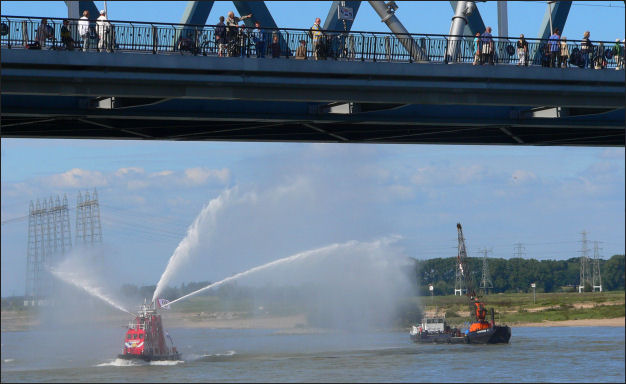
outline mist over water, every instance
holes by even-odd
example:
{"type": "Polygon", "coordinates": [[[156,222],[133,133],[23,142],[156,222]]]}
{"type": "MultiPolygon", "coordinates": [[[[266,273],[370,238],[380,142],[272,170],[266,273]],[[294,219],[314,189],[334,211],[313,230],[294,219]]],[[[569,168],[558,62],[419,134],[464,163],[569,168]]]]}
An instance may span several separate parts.
{"type": "MultiPolygon", "coordinates": [[[[293,302],[285,301],[283,295],[282,306],[302,308],[317,325],[333,328],[356,328],[387,327],[392,326],[398,303],[411,293],[411,274],[413,262],[392,246],[400,236],[391,236],[370,242],[351,241],[310,250],[264,264],[236,274],[209,285],[175,300],[169,304],[173,304],[214,288],[237,281],[250,286],[298,290],[298,294],[292,297],[293,302]]],[[[271,301],[276,299],[265,295],[257,298],[261,303],[271,301]]]]}

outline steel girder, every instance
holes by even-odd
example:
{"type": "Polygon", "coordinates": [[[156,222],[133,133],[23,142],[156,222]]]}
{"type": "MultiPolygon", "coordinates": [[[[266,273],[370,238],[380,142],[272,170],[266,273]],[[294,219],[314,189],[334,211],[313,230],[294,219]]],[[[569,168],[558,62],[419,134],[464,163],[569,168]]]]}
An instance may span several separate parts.
{"type": "MultiPolygon", "coordinates": [[[[212,8],[214,1],[188,1],[182,17],[180,22],[181,24],[204,25],[207,23],[208,17],[212,8]]],[[[212,24],[217,24],[215,23],[209,23],[212,24]]]]}
{"type": "MultiPolygon", "coordinates": [[[[552,5],[552,22],[553,28],[558,28],[562,32],[564,31],[564,27],[568,16],[569,11],[572,5],[572,1],[555,1],[552,5]]],[[[542,39],[548,39],[552,32],[550,29],[550,5],[548,5],[543,19],[538,34],[537,38],[542,39]]]]}
{"type": "MultiPolygon", "coordinates": [[[[337,31],[344,30],[344,21],[338,18],[338,8],[341,2],[339,1],[333,1],[323,25],[323,30],[333,30],[337,31]]],[[[356,17],[361,1],[346,1],[345,6],[353,9],[353,14],[354,18],[356,17]]],[[[347,20],[345,22],[345,31],[350,31],[354,20],[351,21],[347,20]]]]}
{"type": "Polygon", "coordinates": [[[68,9],[68,18],[73,19],[79,19],[82,15],[83,11],[85,10],[89,11],[90,17],[92,19],[96,19],[99,15],[99,11],[93,1],[70,1],[66,0],[65,3],[68,9]]]}
{"type": "Polygon", "coordinates": [[[85,98],[75,97],[2,95],[2,137],[13,137],[129,139],[190,140],[334,142],[513,145],[624,146],[623,109],[601,112],[594,115],[574,116],[582,111],[570,110],[571,116],[552,118],[531,117],[527,110],[516,107],[438,106],[406,105],[394,109],[350,114],[334,114],[320,112],[315,103],[209,100],[170,100],[157,104],[116,110],[98,108],[83,102],[85,98]]]}

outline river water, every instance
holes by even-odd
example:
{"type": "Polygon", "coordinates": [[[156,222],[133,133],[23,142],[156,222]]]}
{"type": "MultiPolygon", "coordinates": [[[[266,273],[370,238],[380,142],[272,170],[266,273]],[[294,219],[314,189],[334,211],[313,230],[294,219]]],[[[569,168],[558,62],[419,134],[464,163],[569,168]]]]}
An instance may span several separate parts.
{"type": "Polygon", "coordinates": [[[182,361],[132,364],[114,358],[121,349],[124,328],[107,329],[11,332],[3,332],[1,350],[2,357],[1,382],[153,382],[157,381],[180,382],[442,382],[625,382],[625,327],[514,327],[512,331],[511,343],[507,345],[420,345],[411,343],[408,332],[351,332],[343,331],[309,334],[292,334],[271,330],[217,330],[170,328],[169,332],[183,356],[182,361]]]}

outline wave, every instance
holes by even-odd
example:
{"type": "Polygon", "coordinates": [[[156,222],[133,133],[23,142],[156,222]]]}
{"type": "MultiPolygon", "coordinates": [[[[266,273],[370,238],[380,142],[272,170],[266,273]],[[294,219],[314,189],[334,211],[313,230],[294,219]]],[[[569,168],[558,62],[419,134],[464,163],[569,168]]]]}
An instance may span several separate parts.
{"type": "Polygon", "coordinates": [[[196,354],[186,354],[187,358],[186,360],[189,361],[213,361],[218,360],[222,358],[236,356],[237,352],[233,350],[230,350],[223,353],[203,354],[200,355],[196,354]]]}
{"type": "Polygon", "coordinates": [[[105,363],[97,364],[96,367],[111,366],[117,366],[121,367],[128,366],[136,366],[145,365],[143,362],[128,360],[117,358],[107,363],[105,363]]]}
{"type": "Polygon", "coordinates": [[[150,365],[161,366],[172,366],[177,365],[185,362],[182,360],[159,360],[157,361],[152,361],[149,363],[150,365]]]}

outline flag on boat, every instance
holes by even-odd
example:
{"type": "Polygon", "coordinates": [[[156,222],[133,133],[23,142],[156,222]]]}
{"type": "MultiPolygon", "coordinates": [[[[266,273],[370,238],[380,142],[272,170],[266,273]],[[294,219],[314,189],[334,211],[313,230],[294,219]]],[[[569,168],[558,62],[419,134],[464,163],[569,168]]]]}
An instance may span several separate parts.
{"type": "Polygon", "coordinates": [[[168,310],[170,309],[169,305],[169,301],[166,299],[157,299],[157,301],[159,308],[162,308],[168,310]]]}

